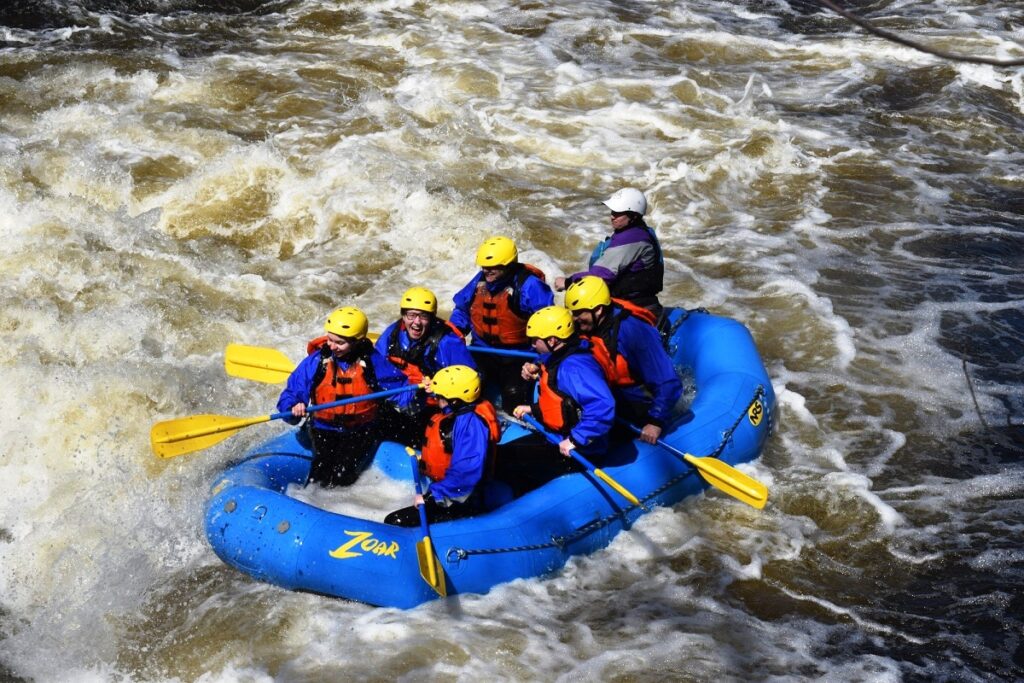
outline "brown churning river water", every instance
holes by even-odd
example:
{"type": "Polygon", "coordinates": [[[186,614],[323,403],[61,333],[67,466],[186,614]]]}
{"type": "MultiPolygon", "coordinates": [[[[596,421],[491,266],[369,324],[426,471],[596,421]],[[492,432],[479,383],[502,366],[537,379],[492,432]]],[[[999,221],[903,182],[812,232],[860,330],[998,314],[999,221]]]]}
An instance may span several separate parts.
{"type": "MultiPolygon", "coordinates": [[[[1024,71],[947,62],[868,36],[809,2],[424,2],[35,0],[9,3],[0,10],[0,367],[8,401],[0,416],[0,678],[46,681],[501,680],[989,680],[1024,676],[1024,471],[1024,311],[1024,71]],[[196,413],[259,415],[272,409],[277,389],[224,377],[223,346],[236,341],[286,350],[294,359],[334,305],[358,304],[378,329],[395,316],[397,297],[411,284],[430,284],[444,302],[472,275],[474,248],[489,234],[508,234],[550,277],[575,271],[608,227],[602,200],[623,183],[645,188],[666,254],[666,301],[735,317],[751,327],[779,396],[782,420],[762,459],[746,471],[770,485],[770,505],[759,513],[717,493],[652,512],[605,550],[573,561],[558,574],[404,612],[283,591],[222,566],[203,539],[202,512],[209,485],[227,462],[274,431],[254,428],[200,454],[163,461],[151,455],[147,434],[154,421],[196,413]]],[[[1020,57],[1024,20],[1017,2],[848,2],[887,28],[948,49],[1005,58],[1020,57]]],[[[323,504],[363,508],[409,499],[405,485],[368,474],[356,489],[323,504]]]]}

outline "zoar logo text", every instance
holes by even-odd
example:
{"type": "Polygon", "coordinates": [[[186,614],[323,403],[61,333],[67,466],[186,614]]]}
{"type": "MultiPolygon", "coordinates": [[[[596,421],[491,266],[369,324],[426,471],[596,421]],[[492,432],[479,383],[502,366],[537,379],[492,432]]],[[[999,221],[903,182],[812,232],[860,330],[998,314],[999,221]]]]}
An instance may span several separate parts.
{"type": "Polygon", "coordinates": [[[328,553],[332,557],[339,559],[347,559],[361,556],[364,552],[397,559],[396,555],[399,549],[399,544],[395,541],[386,542],[373,537],[372,532],[362,531],[347,531],[343,532],[353,538],[328,553]]]}

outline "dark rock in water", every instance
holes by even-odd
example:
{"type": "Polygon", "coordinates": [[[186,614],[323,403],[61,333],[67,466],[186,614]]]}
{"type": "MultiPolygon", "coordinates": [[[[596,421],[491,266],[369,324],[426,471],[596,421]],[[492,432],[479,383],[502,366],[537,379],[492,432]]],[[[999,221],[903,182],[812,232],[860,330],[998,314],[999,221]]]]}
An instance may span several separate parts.
{"type": "Polygon", "coordinates": [[[889,111],[908,111],[926,109],[940,98],[944,88],[954,82],[957,76],[956,70],[949,65],[945,64],[901,71],[886,72],[876,84],[870,85],[863,91],[863,102],[868,106],[876,107],[889,111]]]}
{"type": "Polygon", "coordinates": [[[10,0],[0,4],[0,26],[31,30],[52,29],[88,23],[88,16],[94,14],[114,14],[128,16],[147,14],[167,15],[181,13],[207,13],[227,15],[242,14],[267,14],[279,11],[291,4],[293,0],[81,0],[75,2],[62,2],[58,0],[10,0]]]}
{"type": "Polygon", "coordinates": [[[0,5],[0,25],[11,28],[28,29],[40,29],[61,27],[69,23],[67,19],[68,13],[56,3],[43,0],[11,0],[0,5]]]}

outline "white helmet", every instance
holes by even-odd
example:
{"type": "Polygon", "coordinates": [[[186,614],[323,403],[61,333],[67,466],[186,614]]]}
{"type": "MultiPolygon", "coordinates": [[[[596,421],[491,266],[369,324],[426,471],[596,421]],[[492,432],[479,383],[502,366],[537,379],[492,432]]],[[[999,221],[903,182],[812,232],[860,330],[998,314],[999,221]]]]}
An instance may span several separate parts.
{"type": "Polygon", "coordinates": [[[616,191],[607,201],[603,202],[611,211],[618,212],[635,212],[642,216],[646,213],[647,207],[647,201],[643,193],[639,190],[632,188],[623,188],[616,191]]]}

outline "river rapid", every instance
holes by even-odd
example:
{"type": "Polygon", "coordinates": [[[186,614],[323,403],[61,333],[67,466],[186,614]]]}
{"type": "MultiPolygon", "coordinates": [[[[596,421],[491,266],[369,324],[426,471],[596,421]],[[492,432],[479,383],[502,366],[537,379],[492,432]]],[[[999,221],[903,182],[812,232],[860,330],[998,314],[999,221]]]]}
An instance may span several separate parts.
{"type": "MultiPolygon", "coordinates": [[[[1024,70],[951,63],[872,37],[810,1],[385,1],[15,0],[0,10],[0,375],[7,399],[0,417],[0,679],[20,681],[662,680],[1007,680],[1024,677],[1024,433],[1024,174],[1024,70]],[[451,295],[472,276],[475,247],[490,234],[508,234],[549,277],[575,272],[609,227],[602,199],[624,184],[645,189],[666,255],[666,302],[738,318],[753,331],[779,397],[781,421],[761,460],[743,469],[770,486],[769,506],[759,512],[717,492],[652,512],[599,553],[571,560],[558,574],[402,611],[280,590],[224,566],[203,540],[203,506],[211,483],[230,460],[285,426],[253,426],[212,449],[166,461],[152,455],[147,435],[153,422],[200,413],[248,416],[272,412],[279,388],[225,377],[222,351],[230,341],[280,349],[297,361],[334,306],[358,304],[378,331],[396,316],[398,296],[410,285],[429,284],[449,311],[451,295]]],[[[855,1],[843,5],[936,47],[1006,59],[1022,56],[1024,14],[1011,0],[855,1]]],[[[409,503],[409,486],[370,471],[350,493],[306,493],[326,505],[378,514],[409,503]]]]}

